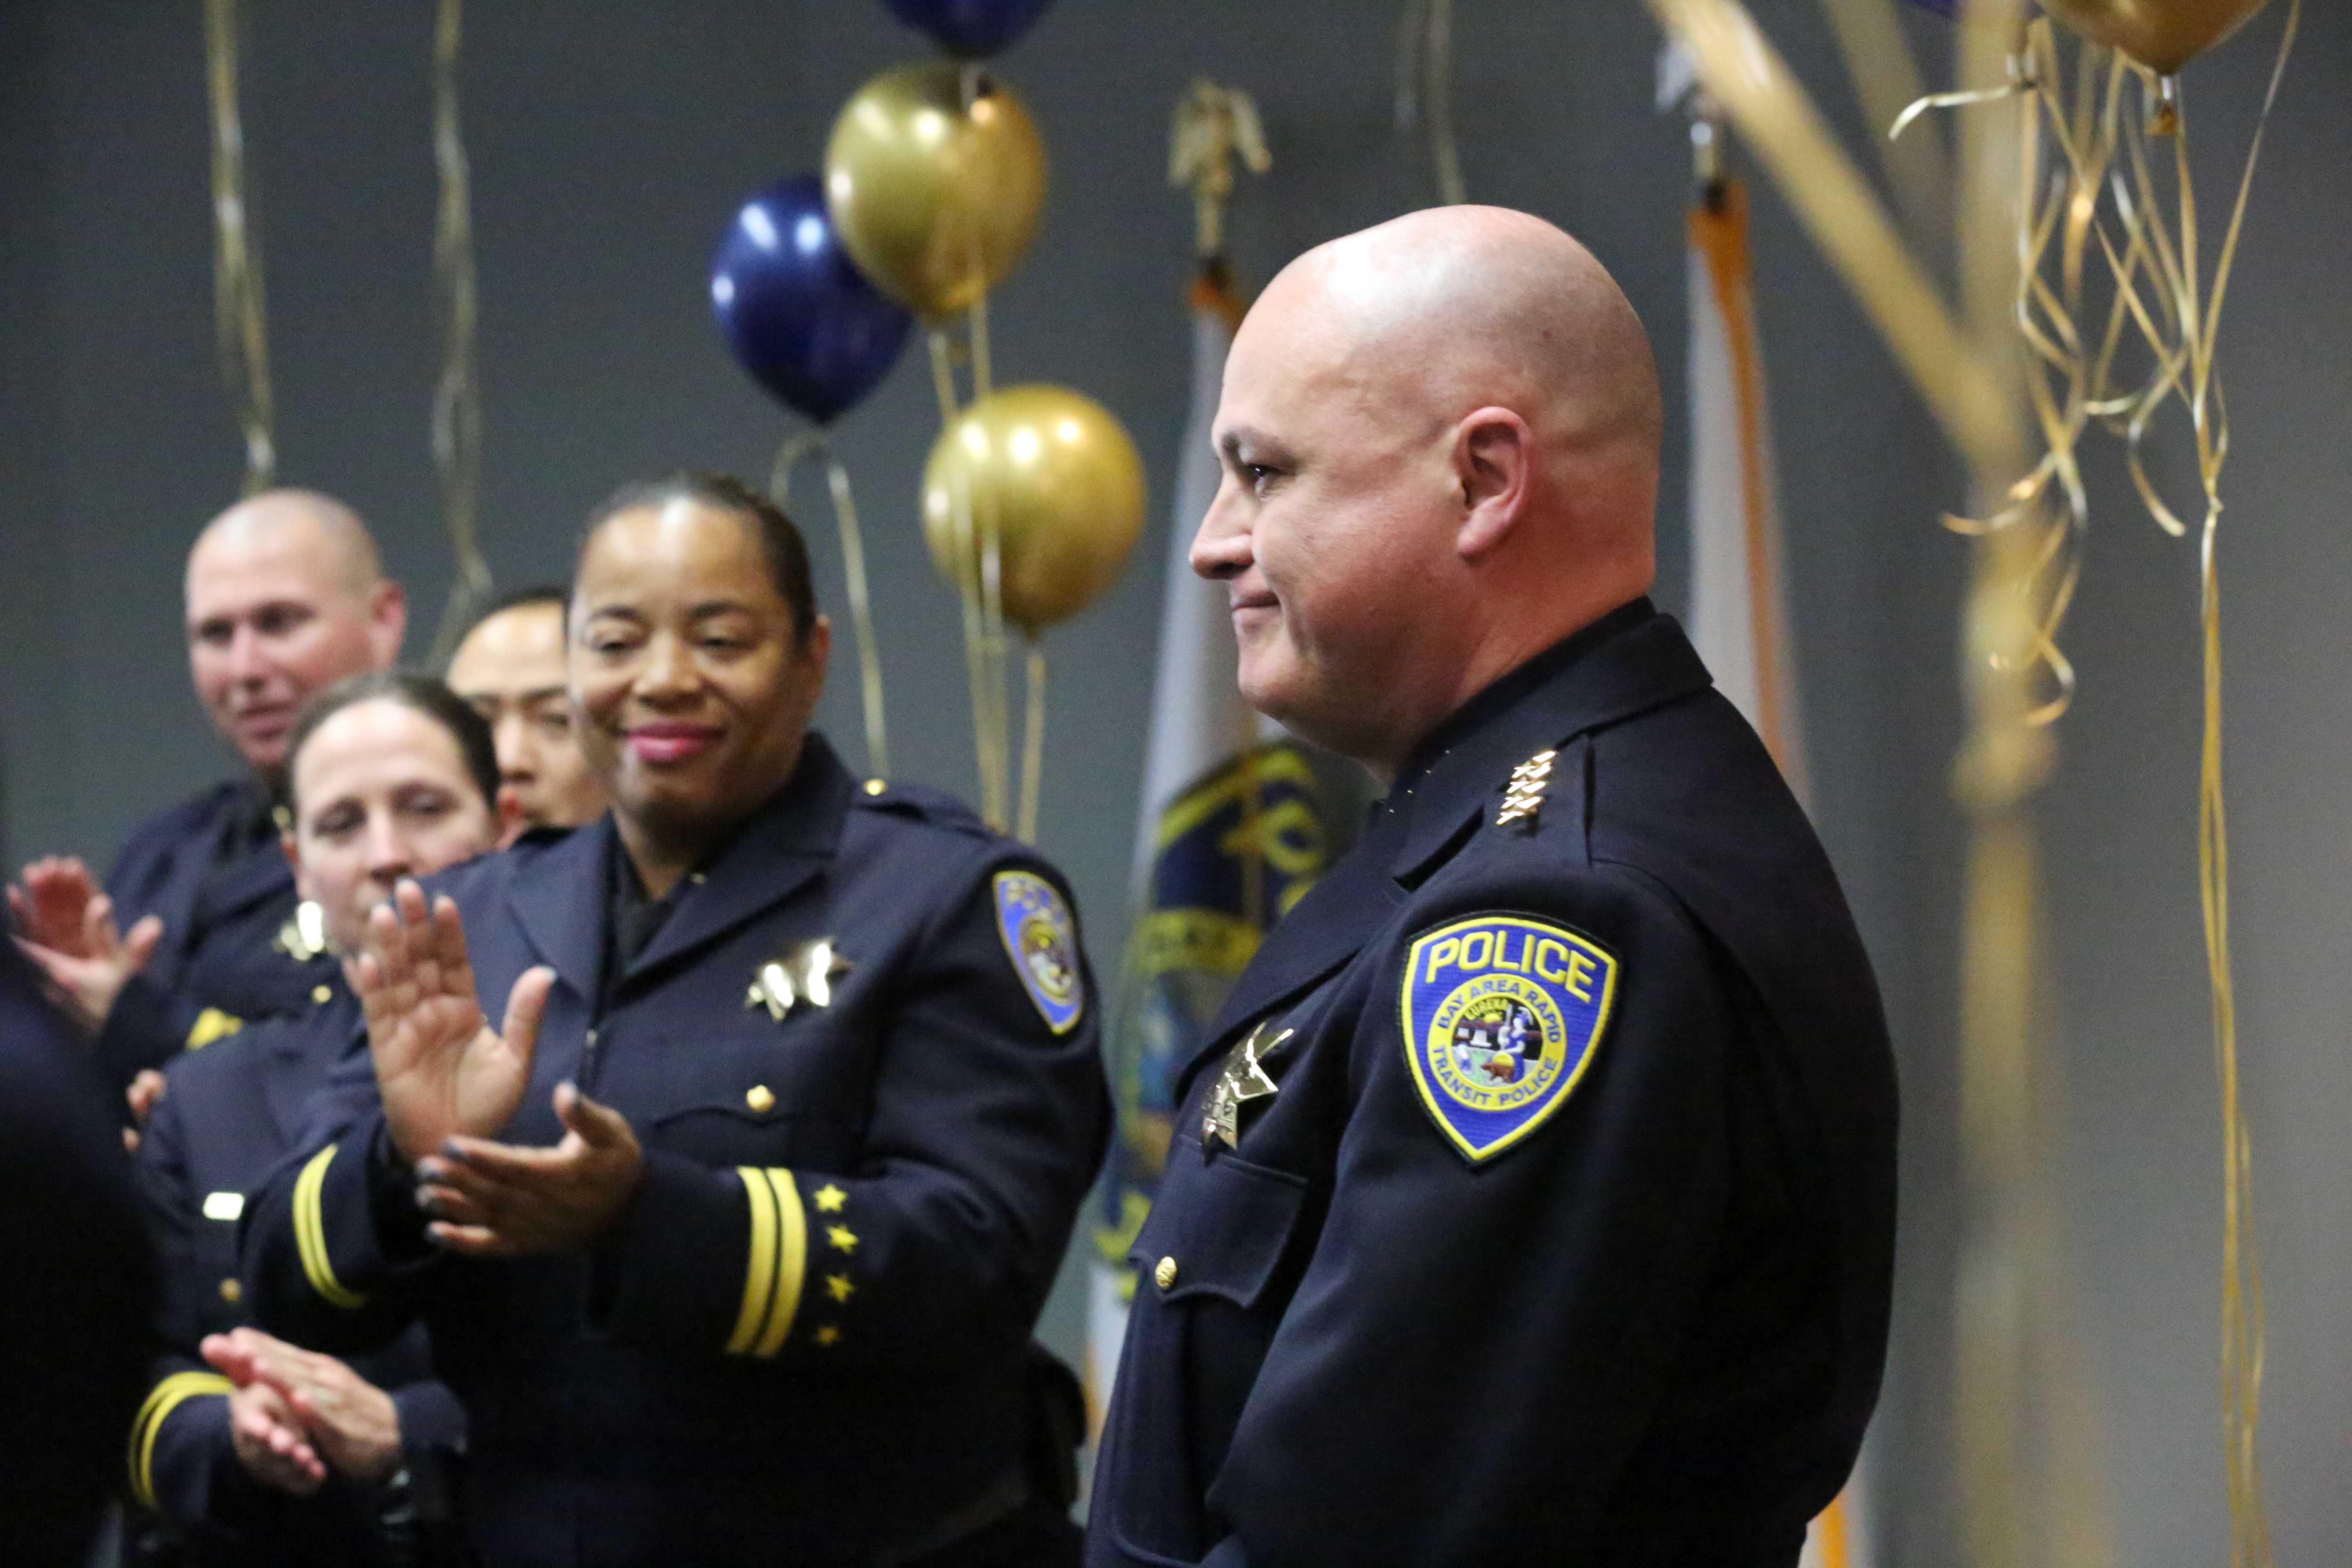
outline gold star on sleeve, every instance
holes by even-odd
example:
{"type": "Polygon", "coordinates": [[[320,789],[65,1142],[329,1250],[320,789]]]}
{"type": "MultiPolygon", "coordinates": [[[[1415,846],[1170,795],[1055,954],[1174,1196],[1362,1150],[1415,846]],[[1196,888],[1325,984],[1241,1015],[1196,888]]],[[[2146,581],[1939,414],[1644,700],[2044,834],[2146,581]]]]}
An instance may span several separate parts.
{"type": "Polygon", "coordinates": [[[855,1286],[847,1274],[830,1274],[825,1277],[825,1287],[834,1300],[840,1303],[845,1303],[855,1292],[855,1286]]]}
{"type": "Polygon", "coordinates": [[[835,1248],[845,1253],[854,1253],[859,1239],[848,1226],[840,1225],[827,1226],[826,1233],[830,1244],[835,1248]]]}
{"type": "Polygon", "coordinates": [[[829,1183],[814,1194],[816,1207],[824,1213],[836,1213],[841,1211],[845,1201],[845,1192],[835,1184],[829,1183]]]}
{"type": "Polygon", "coordinates": [[[840,1338],[840,1330],[832,1324],[819,1326],[814,1334],[814,1343],[821,1348],[830,1348],[835,1345],[840,1338]]]}

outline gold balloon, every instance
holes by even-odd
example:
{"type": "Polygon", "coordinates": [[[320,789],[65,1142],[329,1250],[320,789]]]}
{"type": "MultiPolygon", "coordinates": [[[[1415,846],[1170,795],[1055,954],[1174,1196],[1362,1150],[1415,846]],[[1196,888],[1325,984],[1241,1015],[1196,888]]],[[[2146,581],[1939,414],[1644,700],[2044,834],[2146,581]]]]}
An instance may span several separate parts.
{"type": "Polygon", "coordinates": [[[2194,57],[2229,36],[2265,6],[2267,0],[2042,0],[2043,8],[2094,42],[2111,47],[2161,75],[2172,75],[2194,57]]]}
{"type": "Polygon", "coordinates": [[[860,270],[882,289],[919,314],[938,318],[966,309],[1014,268],[1034,238],[1045,196],[1047,167],[1042,142],[1025,107],[1007,85],[977,68],[945,61],[899,67],[869,80],[845,106],[832,131],[824,161],[828,208],[843,242],[860,270]],[[969,70],[974,84],[968,107],[963,79],[969,70]]]}
{"type": "Polygon", "coordinates": [[[1141,532],[1145,498],[1143,468],[1135,446],[1115,416],[1089,397],[1062,387],[1027,384],[999,390],[975,402],[940,435],[928,460],[923,479],[922,512],[927,543],[941,574],[967,594],[978,594],[982,542],[992,521],[999,537],[1002,604],[1006,620],[1032,635],[1078,612],[1117,582],[1141,532]]]}

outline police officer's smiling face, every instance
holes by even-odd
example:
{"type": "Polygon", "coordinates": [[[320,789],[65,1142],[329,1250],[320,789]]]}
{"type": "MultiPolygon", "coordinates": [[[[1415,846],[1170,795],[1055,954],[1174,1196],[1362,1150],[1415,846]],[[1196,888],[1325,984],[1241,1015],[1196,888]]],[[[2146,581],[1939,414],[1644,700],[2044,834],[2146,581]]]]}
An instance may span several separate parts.
{"type": "Polygon", "coordinates": [[[424,877],[490,849],[497,837],[495,813],[467,766],[457,740],[442,723],[400,700],[379,698],[353,703],[333,713],[308,736],[290,770],[296,828],[286,841],[301,896],[321,906],[331,943],[338,952],[359,952],[368,913],[388,899],[400,878],[424,877]]]}
{"type": "Polygon", "coordinates": [[[1214,434],[1223,478],[1191,550],[1194,571],[1226,584],[1238,648],[1240,689],[1254,706],[1341,752],[1378,765],[1395,760],[1399,710],[1417,710],[1409,689],[1416,668],[1443,666],[1430,654],[1449,630],[1433,609],[1459,569],[1450,547],[1457,520],[1447,426],[1395,395],[1400,368],[1355,351],[1330,331],[1323,313],[1277,281],[1244,324],[1228,360],[1214,434]]]}
{"type": "Polygon", "coordinates": [[[820,616],[805,639],[795,639],[793,613],[761,547],[756,521],[724,509],[681,499],[619,512],[601,524],[583,552],[575,583],[569,670],[573,702],[583,721],[581,745],[626,830],[667,841],[706,839],[747,816],[791,778],[824,684],[830,629],[820,616]]]}

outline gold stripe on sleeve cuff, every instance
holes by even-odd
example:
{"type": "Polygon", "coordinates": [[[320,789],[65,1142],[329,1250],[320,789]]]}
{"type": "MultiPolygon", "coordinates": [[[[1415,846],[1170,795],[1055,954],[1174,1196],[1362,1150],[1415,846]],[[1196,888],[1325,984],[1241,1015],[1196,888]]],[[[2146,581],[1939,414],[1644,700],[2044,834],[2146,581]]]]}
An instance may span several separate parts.
{"type": "Polygon", "coordinates": [[[233,1386],[229,1379],[217,1373],[185,1371],[166,1376],[152,1390],[134,1418],[130,1436],[129,1468],[131,1491],[139,1505],[152,1513],[158,1508],[153,1490],[152,1468],[154,1446],[163,1423],[178,1405],[191,1397],[231,1393],[233,1386]]]}
{"type": "Polygon", "coordinates": [[[783,1344],[795,1317],[803,1289],[806,1252],[806,1226],[804,1211],[795,1181],[790,1170],[771,1168],[762,1173],[775,1197],[780,1222],[775,1274],[774,1299],[765,1330],[752,1353],[761,1358],[773,1357],[783,1344]]]}
{"type": "Polygon", "coordinates": [[[740,1314],[724,1351],[730,1354],[742,1354],[751,1351],[773,1292],[777,1221],[774,1194],[761,1171],[751,1167],[737,1167],[737,1173],[745,1188],[750,1214],[747,1272],[740,1314]]]}
{"type": "Polygon", "coordinates": [[[335,1156],[339,1146],[331,1143],[312,1157],[299,1174],[292,1194],[291,1208],[299,1257],[307,1279],[319,1296],[332,1305],[350,1310],[365,1304],[365,1298],[342,1287],[333,1273],[322,1222],[320,1194],[327,1168],[335,1156]]]}

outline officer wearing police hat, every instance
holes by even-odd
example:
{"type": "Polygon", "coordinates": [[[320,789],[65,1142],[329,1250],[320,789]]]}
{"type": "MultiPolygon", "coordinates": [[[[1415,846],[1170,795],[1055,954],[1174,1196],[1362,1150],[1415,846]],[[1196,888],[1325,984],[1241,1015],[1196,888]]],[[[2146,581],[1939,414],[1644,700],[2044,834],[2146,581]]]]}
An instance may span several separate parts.
{"type": "Polygon", "coordinates": [[[810,721],[829,649],[798,534],[768,500],[734,481],[689,475],[628,489],[600,510],[583,542],[571,611],[570,686],[583,744],[614,804],[592,826],[528,836],[514,848],[396,894],[353,968],[373,1063],[249,1205],[243,1262],[264,1326],[327,1349],[375,1344],[420,1315],[471,1421],[464,1509],[477,1549],[497,1564],[1010,1564],[1076,1560],[1060,1474],[1075,1434],[1068,1373],[1033,1359],[1028,1337],[1106,1142],[1108,1101],[1097,1053],[1097,1006],[1060,875],[940,794],[850,775],[810,721]],[[489,1028],[477,1002],[506,1005],[502,1027],[489,1028]]]}
{"type": "Polygon", "coordinates": [[[1089,1507],[1089,1564],[1341,1565],[1552,1563],[1787,1568],[1849,1470],[1878,1388],[1889,1303],[1896,1110],[1891,1056],[1870,966],[1823,851],[1756,734],[1718,692],[1679,627],[1649,604],[1662,402],[1643,328],[1598,261],[1550,225],[1496,208],[1423,212],[1308,252],[1265,289],[1235,338],[1214,433],[1225,476],[1192,548],[1194,568],[1229,584],[1244,693],[1294,730],[1367,763],[1390,785],[1360,845],[1269,934],[1180,1084],[1176,1135],[1153,1208],[1130,1255],[1139,1279],[1089,1507]]]}

